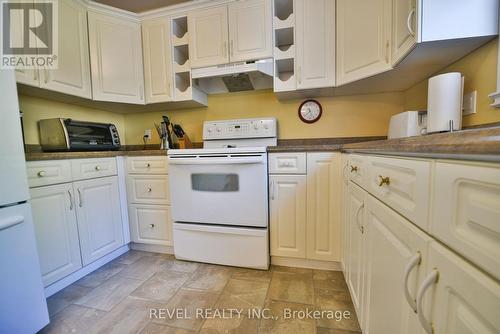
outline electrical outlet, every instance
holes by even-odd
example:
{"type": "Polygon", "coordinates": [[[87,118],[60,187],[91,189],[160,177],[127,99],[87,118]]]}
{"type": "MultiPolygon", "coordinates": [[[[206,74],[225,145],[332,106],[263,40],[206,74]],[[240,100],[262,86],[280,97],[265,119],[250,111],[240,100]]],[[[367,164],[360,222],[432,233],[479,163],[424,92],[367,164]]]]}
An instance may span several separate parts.
{"type": "Polygon", "coordinates": [[[474,91],[464,95],[463,100],[463,104],[462,115],[469,115],[474,114],[478,111],[476,110],[477,106],[477,91],[474,91]]]}
{"type": "Polygon", "coordinates": [[[149,140],[151,140],[152,136],[152,130],[150,129],[146,129],[144,132],[144,137],[149,140]]]}

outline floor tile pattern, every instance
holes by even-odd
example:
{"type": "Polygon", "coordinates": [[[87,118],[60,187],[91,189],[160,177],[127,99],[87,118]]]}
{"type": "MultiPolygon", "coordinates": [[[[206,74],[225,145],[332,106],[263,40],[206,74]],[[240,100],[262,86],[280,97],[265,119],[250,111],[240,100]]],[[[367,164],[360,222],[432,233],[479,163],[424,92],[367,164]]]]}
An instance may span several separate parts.
{"type": "Polygon", "coordinates": [[[40,333],[103,333],[178,334],[201,333],[205,334],[234,333],[250,334],[255,333],[294,333],[349,334],[361,333],[349,293],[342,272],[274,266],[269,271],[263,271],[189,262],[176,260],[173,256],[132,250],[69,286],[47,299],[51,321],[40,333]],[[334,311],[349,311],[350,317],[339,320],[332,315],[334,311]],[[324,316],[314,316],[313,311],[324,316]]]}

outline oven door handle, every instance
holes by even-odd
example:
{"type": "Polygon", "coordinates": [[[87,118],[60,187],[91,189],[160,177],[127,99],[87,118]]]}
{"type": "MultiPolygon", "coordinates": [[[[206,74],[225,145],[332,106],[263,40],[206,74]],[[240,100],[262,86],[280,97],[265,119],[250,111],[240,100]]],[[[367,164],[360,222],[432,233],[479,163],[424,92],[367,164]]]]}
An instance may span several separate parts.
{"type": "Polygon", "coordinates": [[[169,157],[169,164],[186,165],[206,165],[211,164],[209,165],[228,164],[265,164],[265,156],[258,156],[256,157],[241,157],[243,158],[235,157],[211,158],[175,158],[169,157]]]}

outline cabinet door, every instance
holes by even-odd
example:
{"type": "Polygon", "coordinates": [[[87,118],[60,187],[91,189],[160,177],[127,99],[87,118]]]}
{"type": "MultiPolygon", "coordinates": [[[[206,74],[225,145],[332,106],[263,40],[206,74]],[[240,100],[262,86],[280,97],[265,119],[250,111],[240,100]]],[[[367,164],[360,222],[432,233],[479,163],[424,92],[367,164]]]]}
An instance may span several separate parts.
{"type": "Polygon", "coordinates": [[[271,256],[281,256],[301,258],[306,258],[306,175],[270,175],[270,232],[271,256]]]}
{"type": "Polygon", "coordinates": [[[347,280],[348,270],[348,261],[349,257],[348,248],[349,231],[348,226],[348,188],[349,182],[348,171],[349,163],[347,154],[341,154],[342,177],[342,181],[341,210],[341,231],[342,235],[341,252],[341,260],[343,267],[344,275],[347,280]]]}
{"type": "Polygon", "coordinates": [[[392,3],[392,63],[393,67],[402,60],[413,48],[416,44],[416,26],[417,28],[416,20],[418,17],[416,0],[393,0],[392,3]]]}
{"type": "Polygon", "coordinates": [[[69,0],[61,0],[58,2],[59,10],[58,18],[59,22],[59,47],[58,68],[53,70],[40,69],[40,87],[71,95],[92,99],[91,90],[90,68],[88,42],[87,25],[87,9],[77,2],[69,0]]]}
{"type": "Polygon", "coordinates": [[[364,228],[365,202],[366,192],[350,181],[349,187],[348,208],[348,227],[349,231],[348,250],[349,257],[348,270],[349,268],[347,282],[351,295],[353,304],[355,308],[360,325],[363,323],[362,302],[362,296],[364,269],[364,228]]]}
{"type": "Polygon", "coordinates": [[[129,205],[129,213],[132,235],[132,241],[140,243],[155,244],[171,246],[172,244],[172,227],[170,206],[162,205],[129,205]]]}
{"type": "Polygon", "coordinates": [[[331,87],[335,85],[335,0],[317,0],[313,1],[305,0],[296,0],[297,9],[296,24],[296,58],[297,88],[301,89],[325,87],[331,87]]]}
{"type": "Polygon", "coordinates": [[[340,261],[340,212],[341,178],[340,153],[307,153],[307,160],[307,259],[334,261],[340,261]]]}
{"type": "Polygon", "coordinates": [[[150,103],[167,102],[172,100],[172,79],[173,81],[170,35],[170,27],[168,18],[163,18],[159,19],[142,22],[142,28],[144,63],[144,69],[145,91],[146,103],[150,103]]]}
{"type": "Polygon", "coordinates": [[[15,71],[16,82],[19,83],[32,86],[38,87],[40,83],[39,80],[39,70],[25,69],[16,68],[15,71]]]}
{"type": "Polygon", "coordinates": [[[118,181],[116,176],[100,178],[82,181],[74,182],[75,193],[78,205],[76,205],[83,264],[86,265],[122,246],[124,242],[119,197],[118,181]]]}
{"type": "Polygon", "coordinates": [[[93,99],[103,101],[143,104],[144,100],[141,34],[141,28],[139,23],[92,12],[88,12],[89,39],[91,63],[93,99]]]}
{"type": "Polygon", "coordinates": [[[425,314],[426,318],[422,323],[429,323],[435,333],[473,333],[477,334],[494,333],[500,333],[500,319],[499,315],[500,301],[500,284],[471,265],[437,242],[433,242],[429,253],[428,270],[431,275],[433,270],[437,270],[438,277],[437,282],[424,292],[422,300],[428,302],[428,307],[424,307],[422,314],[425,314]]]}
{"type": "Polygon", "coordinates": [[[228,8],[229,20],[229,42],[230,58],[231,62],[252,60],[272,57],[273,52],[272,45],[272,2],[268,0],[248,0],[244,1],[238,1],[230,4],[228,8]]]}
{"type": "Polygon", "coordinates": [[[80,254],[80,247],[75,210],[73,189],[71,183],[35,188],[30,189],[31,201],[37,244],[43,283],[45,287],[51,284],[81,268],[82,264],[80,254]]]}
{"type": "Polygon", "coordinates": [[[365,78],[391,69],[390,45],[391,31],[391,0],[337,0],[337,85],[340,85],[365,78]]]}
{"type": "Polygon", "coordinates": [[[220,7],[200,10],[189,13],[188,20],[189,44],[189,57],[192,67],[203,67],[229,63],[228,44],[228,29],[227,6],[220,7]]]}
{"type": "Polygon", "coordinates": [[[366,242],[366,270],[364,286],[364,328],[367,333],[421,333],[420,327],[415,311],[417,289],[424,277],[428,246],[432,239],[415,227],[407,220],[381,202],[371,196],[367,196],[367,204],[365,230],[366,242]],[[408,267],[410,271],[405,281],[405,271],[408,267]],[[405,290],[407,291],[411,304],[405,297],[405,290]]]}

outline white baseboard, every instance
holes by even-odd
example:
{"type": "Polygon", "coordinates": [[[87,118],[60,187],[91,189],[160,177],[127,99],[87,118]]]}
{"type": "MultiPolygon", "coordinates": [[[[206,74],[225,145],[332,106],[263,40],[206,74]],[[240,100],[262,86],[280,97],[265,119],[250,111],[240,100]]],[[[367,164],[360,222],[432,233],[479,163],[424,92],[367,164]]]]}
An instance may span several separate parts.
{"type": "Polygon", "coordinates": [[[158,253],[169,254],[174,254],[174,250],[172,246],[159,245],[153,244],[148,244],[136,243],[132,242],[131,244],[130,242],[130,248],[134,250],[135,250],[158,253]]]}
{"type": "Polygon", "coordinates": [[[271,264],[283,266],[304,268],[315,269],[327,270],[338,271],[342,271],[342,266],[340,262],[323,261],[317,260],[303,259],[283,257],[271,256],[271,264]]]}
{"type": "Polygon", "coordinates": [[[46,287],[45,288],[45,294],[46,298],[47,298],[58,292],[68,286],[85,276],[125,253],[129,250],[129,245],[125,245],[121,247],[103,257],[71,274],[52,284],[46,287]]]}

